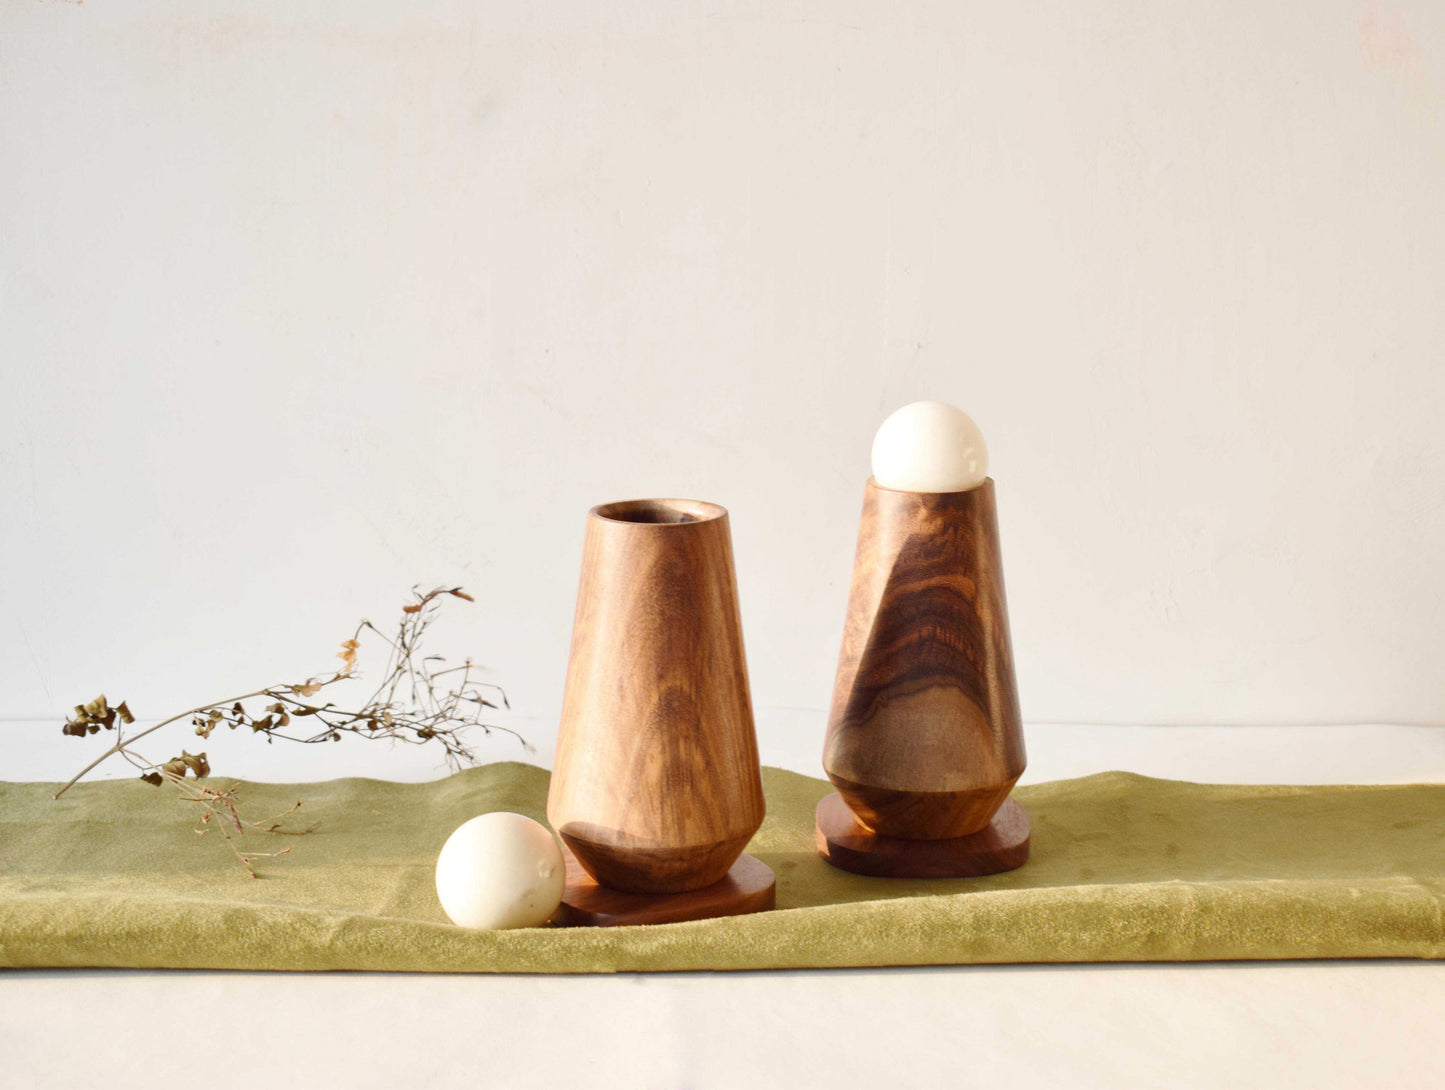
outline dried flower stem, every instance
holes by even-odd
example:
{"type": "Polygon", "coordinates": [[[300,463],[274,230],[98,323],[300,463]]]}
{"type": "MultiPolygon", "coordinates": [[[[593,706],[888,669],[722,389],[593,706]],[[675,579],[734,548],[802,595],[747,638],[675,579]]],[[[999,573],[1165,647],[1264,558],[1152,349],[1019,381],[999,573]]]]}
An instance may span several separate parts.
{"type": "MultiPolygon", "coordinates": [[[[119,754],[127,754],[135,742],[171,724],[186,718],[206,713],[218,704],[229,705],[265,695],[271,690],[261,689],[212,704],[206,704],[175,715],[143,730],[128,738],[120,737],[119,728],[116,742],[106,751],[86,766],[69,781],[55,792],[54,798],[58,799],[72,786],[105,761],[119,754]]],[[[137,767],[151,769],[157,766],[146,763],[137,767]]]]}
{"type": "Polygon", "coordinates": [[[104,729],[116,731],[115,743],[55,792],[56,799],[106,760],[119,755],[142,771],[141,779],[153,784],[172,783],[184,800],[204,807],[195,829],[200,835],[215,827],[251,877],[256,877],[251,859],[284,855],[290,848],[270,853],[242,851],[232,839],[249,830],[297,836],[315,829],[283,829],[279,821],[301,807],[301,802],[274,817],[257,822],[241,817],[235,787],[219,789],[186,779],[189,772],[197,781],[211,774],[206,754],[182,754],[163,763],[150,762],[133,749],[136,742],[181,720],[190,719],[196,735],[206,739],[222,724],[233,730],[243,726],[265,735],[268,743],[278,739],[305,744],[340,740],[343,733],[420,745],[434,743],[441,747],[448,765],[455,770],[477,760],[462,734],[474,726],[489,736],[494,730],[515,736],[529,753],[533,749],[516,730],[482,721],[487,711],[510,706],[502,688],[474,677],[477,667],[468,659],[461,666],[443,667],[444,659],[436,654],[418,657],[421,640],[445,597],[474,601],[460,587],[438,587],[424,594],[414,588],[412,601],[403,606],[396,637],[388,637],[367,620],[361,621],[338,655],[344,666],[325,681],[312,677],[301,683],[274,685],[189,709],[127,736],[124,728],[136,720],[124,702],[111,708],[104,695],[77,709],[62,731],[81,738],[104,729]],[[390,647],[381,683],[359,710],[347,711],[330,702],[318,705],[310,699],[323,689],[352,678],[363,636],[377,636],[390,647]],[[265,698],[268,702],[258,715],[246,702],[265,698]],[[310,719],[318,729],[296,731],[299,721],[310,719]]]}

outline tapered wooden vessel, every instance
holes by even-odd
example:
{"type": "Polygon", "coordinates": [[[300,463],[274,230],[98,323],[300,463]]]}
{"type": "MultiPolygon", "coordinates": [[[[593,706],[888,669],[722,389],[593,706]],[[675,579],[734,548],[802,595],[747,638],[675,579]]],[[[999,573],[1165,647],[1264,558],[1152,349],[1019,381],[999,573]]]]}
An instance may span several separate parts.
{"type": "MultiPolygon", "coordinates": [[[[857,828],[841,830],[839,812],[820,809],[820,843],[830,827],[851,837],[849,852],[858,848],[859,837],[877,836],[879,852],[894,858],[908,848],[894,841],[950,841],[961,860],[975,851],[1026,765],[1003,584],[993,480],[961,493],[916,493],[883,489],[870,479],[866,488],[848,610],[824,751],[824,768],[857,822],[857,828]]],[[[1017,866],[1027,854],[1027,820],[1009,813],[1008,852],[998,858],[1017,866]]],[[[935,873],[940,848],[935,843],[926,850],[935,873]]]]}
{"type": "Polygon", "coordinates": [[[548,801],[548,818],[587,874],[603,887],[638,894],[679,894],[722,882],[762,823],[764,802],[742,639],[727,510],[717,505],[691,500],[637,500],[598,506],[589,513],[559,740],[548,801]]]}

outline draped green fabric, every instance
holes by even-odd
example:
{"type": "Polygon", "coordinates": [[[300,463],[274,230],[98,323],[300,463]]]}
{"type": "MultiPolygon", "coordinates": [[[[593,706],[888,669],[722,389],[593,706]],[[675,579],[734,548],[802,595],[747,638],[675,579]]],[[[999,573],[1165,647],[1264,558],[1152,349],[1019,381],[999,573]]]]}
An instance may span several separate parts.
{"type": "Polygon", "coordinates": [[[470,932],[448,924],[435,897],[432,876],[435,856],[453,827],[479,813],[503,808],[543,818],[548,773],[530,766],[503,762],[420,785],[353,779],[306,785],[241,784],[241,796],[256,815],[282,810],[300,797],[318,831],[299,838],[245,837],[257,849],[293,848],[284,858],[258,860],[259,880],[249,878],[213,834],[199,838],[175,794],[134,781],[83,783],[56,802],[51,784],[0,784],[0,966],[110,966],[312,970],[583,972],[968,963],[1445,956],[1445,785],[1292,787],[1195,785],[1115,772],[1017,789],[1033,823],[1033,857],[1020,871],[980,879],[925,881],[863,878],[832,869],[813,850],[812,812],[827,783],[772,768],[764,771],[769,817],[749,849],[777,872],[777,910],[751,916],[647,927],[470,932]]]}

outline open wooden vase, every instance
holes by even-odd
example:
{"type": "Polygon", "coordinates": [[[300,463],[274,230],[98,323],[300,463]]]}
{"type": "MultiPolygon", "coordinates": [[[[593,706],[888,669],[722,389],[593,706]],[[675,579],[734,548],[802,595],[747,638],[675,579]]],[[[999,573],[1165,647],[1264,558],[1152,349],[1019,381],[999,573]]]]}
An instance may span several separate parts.
{"type": "Polygon", "coordinates": [[[546,813],[566,847],[568,878],[557,923],[583,925],[667,922],[764,910],[774,904],[774,873],[742,850],[763,822],[764,797],[742,638],[727,510],[715,504],[689,500],[649,499],[604,504],[589,511],[563,709],[546,813]]]}
{"type": "Polygon", "coordinates": [[[837,792],[824,798],[816,810],[817,846],[834,866],[861,874],[904,877],[969,877],[1013,869],[1029,858],[1029,823],[1021,807],[1007,797],[1026,765],[1002,576],[993,480],[961,493],[917,493],[883,489],[870,478],[866,488],[846,622],[824,750],[824,767],[837,792]]]}

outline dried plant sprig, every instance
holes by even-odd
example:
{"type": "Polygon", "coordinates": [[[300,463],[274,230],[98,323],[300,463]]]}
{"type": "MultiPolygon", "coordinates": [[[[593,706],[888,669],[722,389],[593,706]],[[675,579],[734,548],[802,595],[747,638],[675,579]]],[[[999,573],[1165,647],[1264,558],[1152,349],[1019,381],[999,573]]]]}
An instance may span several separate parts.
{"type": "Polygon", "coordinates": [[[194,829],[202,837],[213,829],[220,832],[224,842],[252,879],[258,876],[251,862],[257,858],[275,858],[291,852],[290,846],[273,852],[243,851],[237,844],[234,836],[242,836],[248,830],[281,835],[306,835],[321,825],[319,821],[300,829],[283,828],[280,820],[300,809],[303,804],[299,798],[292,807],[269,818],[258,820],[243,819],[240,812],[240,803],[235,787],[217,788],[185,780],[184,776],[167,772],[160,774],[163,781],[170,781],[180,790],[182,800],[199,804],[202,808],[194,829]]]}
{"type": "Polygon", "coordinates": [[[128,736],[124,729],[136,721],[125,701],[112,707],[104,695],[77,707],[61,732],[82,738],[102,730],[115,731],[115,743],[56,792],[56,799],[102,763],[118,754],[140,770],[142,780],[157,786],[169,782],[179,790],[183,800],[203,806],[196,832],[218,828],[233,852],[254,878],[250,859],[287,853],[242,852],[231,838],[251,830],[293,835],[311,831],[284,829],[278,820],[301,806],[260,822],[241,817],[234,787],[219,789],[195,782],[211,775],[207,755],[186,753],[161,763],[150,762],[133,748],[139,740],[181,720],[189,719],[196,735],[207,739],[219,726],[265,734],[268,744],[278,739],[305,744],[340,741],[343,733],[410,744],[438,744],[453,771],[478,759],[463,735],[474,727],[486,735],[498,732],[513,735],[529,753],[534,749],[516,730],[483,721],[487,712],[511,705],[500,686],[476,678],[477,666],[469,659],[459,666],[447,667],[441,655],[420,655],[420,645],[443,600],[449,597],[475,601],[459,587],[439,587],[424,593],[413,587],[413,600],[403,606],[395,637],[388,637],[369,621],[362,620],[337,656],[344,665],[328,678],[310,677],[302,683],[274,685],[181,712],[128,736]],[[321,691],[346,680],[353,680],[363,637],[376,637],[389,647],[386,667],[374,694],[356,711],[312,700],[321,691]],[[259,711],[247,704],[260,699],[268,702],[259,711]]]}

